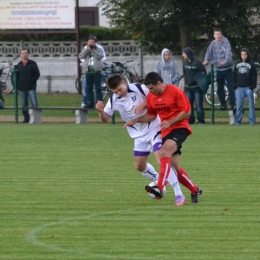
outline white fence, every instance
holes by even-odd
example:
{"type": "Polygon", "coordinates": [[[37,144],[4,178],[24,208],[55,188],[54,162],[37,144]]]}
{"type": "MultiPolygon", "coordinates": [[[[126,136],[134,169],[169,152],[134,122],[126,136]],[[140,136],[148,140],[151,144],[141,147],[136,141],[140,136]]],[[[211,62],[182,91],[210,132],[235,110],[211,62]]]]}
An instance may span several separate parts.
{"type": "MultiPolygon", "coordinates": [[[[21,48],[24,47],[28,48],[30,52],[30,58],[38,63],[41,75],[39,80],[37,89],[38,93],[62,93],[66,92],[71,93],[77,93],[75,86],[75,82],[77,78],[77,55],[76,42],[0,42],[0,61],[11,59],[19,54],[21,48]]],[[[161,59],[161,55],[141,55],[141,50],[137,44],[133,41],[108,41],[104,42],[100,42],[106,51],[107,59],[106,63],[110,63],[114,61],[118,61],[124,63],[127,61],[132,60],[132,66],[139,64],[141,65],[136,67],[137,72],[140,76],[142,71],[144,76],[151,71],[155,71],[156,65],[161,59]]],[[[174,56],[173,58],[177,63],[181,72],[182,61],[181,56],[174,56]]],[[[14,66],[19,61],[19,57],[14,63],[14,66]]],[[[82,47],[85,45],[82,42],[82,47]]]]}

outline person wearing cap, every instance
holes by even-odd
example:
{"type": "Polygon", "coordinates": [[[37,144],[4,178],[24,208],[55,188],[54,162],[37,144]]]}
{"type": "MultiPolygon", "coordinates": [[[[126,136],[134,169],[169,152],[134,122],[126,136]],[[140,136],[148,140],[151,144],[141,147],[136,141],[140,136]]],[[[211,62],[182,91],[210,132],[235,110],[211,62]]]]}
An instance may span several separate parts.
{"type": "Polygon", "coordinates": [[[82,69],[85,74],[86,72],[86,102],[85,107],[88,108],[94,108],[96,101],[102,100],[101,82],[102,78],[102,73],[101,75],[102,67],[102,60],[104,56],[101,48],[97,47],[96,44],[96,37],[92,36],[90,36],[87,42],[87,47],[82,49],[82,50],[79,55],[79,59],[84,59],[84,62],[82,64],[82,69]],[[94,100],[94,95],[93,91],[95,85],[95,88],[96,100],[94,100]]]}
{"type": "Polygon", "coordinates": [[[189,47],[183,49],[183,53],[182,55],[184,59],[183,72],[185,83],[185,93],[187,96],[189,100],[191,108],[191,113],[189,119],[189,124],[194,124],[196,120],[195,121],[194,107],[194,103],[195,101],[197,116],[198,124],[200,125],[204,125],[205,123],[205,118],[203,104],[203,93],[196,80],[196,75],[200,73],[207,74],[205,67],[204,67],[202,62],[194,57],[194,55],[193,50],[189,47]]]}
{"type": "Polygon", "coordinates": [[[234,125],[239,125],[242,123],[242,119],[244,99],[247,98],[248,102],[249,111],[248,115],[249,125],[255,125],[256,121],[256,116],[255,111],[253,91],[256,87],[257,83],[257,71],[256,67],[254,63],[250,58],[249,51],[247,48],[242,48],[240,52],[240,61],[235,65],[234,72],[234,85],[236,101],[236,106],[237,104],[236,111],[234,125]]]}
{"type": "Polygon", "coordinates": [[[158,74],[162,77],[164,84],[169,84],[178,85],[178,84],[180,77],[179,69],[178,68],[176,62],[171,59],[171,55],[170,51],[166,48],[164,48],[161,53],[161,60],[157,65],[156,70],[158,74]]]}

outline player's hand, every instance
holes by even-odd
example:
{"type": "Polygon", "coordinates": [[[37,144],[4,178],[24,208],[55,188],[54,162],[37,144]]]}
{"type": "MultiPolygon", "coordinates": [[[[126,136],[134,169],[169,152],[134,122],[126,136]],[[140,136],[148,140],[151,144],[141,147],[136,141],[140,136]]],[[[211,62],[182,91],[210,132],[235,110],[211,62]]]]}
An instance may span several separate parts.
{"type": "Polygon", "coordinates": [[[123,127],[126,128],[127,126],[131,126],[137,123],[137,119],[132,119],[134,120],[129,120],[129,121],[125,123],[123,127]]]}
{"type": "Polygon", "coordinates": [[[209,62],[205,61],[203,63],[204,66],[208,65],[208,63],[209,62]]]}
{"type": "Polygon", "coordinates": [[[96,104],[96,110],[100,111],[98,112],[103,112],[104,110],[104,103],[102,101],[98,101],[96,104]]]}
{"type": "Polygon", "coordinates": [[[147,105],[146,101],[142,103],[136,107],[135,106],[134,113],[136,114],[140,114],[146,109],[147,105]]]}
{"type": "Polygon", "coordinates": [[[168,121],[163,121],[163,123],[162,121],[160,125],[161,129],[166,129],[171,126],[170,122],[168,121]]]}
{"type": "Polygon", "coordinates": [[[221,66],[224,66],[225,64],[224,60],[223,62],[222,60],[220,63],[221,66]]]}

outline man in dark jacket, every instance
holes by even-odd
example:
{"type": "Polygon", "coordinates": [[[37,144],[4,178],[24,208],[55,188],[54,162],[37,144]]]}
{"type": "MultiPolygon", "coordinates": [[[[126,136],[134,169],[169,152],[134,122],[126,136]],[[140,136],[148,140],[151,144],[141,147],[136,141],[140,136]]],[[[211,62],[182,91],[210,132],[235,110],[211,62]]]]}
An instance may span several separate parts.
{"type": "Polygon", "coordinates": [[[253,91],[256,87],[257,81],[257,70],[255,64],[250,60],[249,53],[248,49],[244,48],[240,52],[240,56],[241,60],[235,65],[234,74],[234,83],[236,102],[237,105],[234,125],[238,125],[242,123],[242,116],[244,99],[245,97],[248,99],[248,103],[249,109],[248,118],[250,125],[254,125],[256,122],[253,91]]]}
{"type": "Polygon", "coordinates": [[[194,107],[194,100],[196,107],[198,124],[203,125],[205,124],[205,118],[203,106],[203,93],[196,80],[195,79],[197,74],[199,74],[203,73],[207,74],[207,73],[204,66],[203,66],[202,62],[195,58],[192,49],[189,47],[185,48],[184,47],[183,53],[182,55],[185,60],[183,68],[183,72],[185,83],[185,93],[187,96],[189,100],[191,107],[191,114],[189,118],[189,124],[194,124],[195,122],[194,107]]]}
{"type": "Polygon", "coordinates": [[[38,103],[36,94],[37,80],[39,79],[40,75],[39,69],[37,65],[37,63],[32,60],[28,59],[29,55],[29,51],[26,49],[22,49],[20,52],[20,56],[22,60],[17,64],[17,82],[18,82],[17,86],[21,100],[24,119],[23,123],[29,123],[30,119],[29,112],[28,114],[29,98],[31,103],[31,104],[34,108],[38,107],[38,103]]]}

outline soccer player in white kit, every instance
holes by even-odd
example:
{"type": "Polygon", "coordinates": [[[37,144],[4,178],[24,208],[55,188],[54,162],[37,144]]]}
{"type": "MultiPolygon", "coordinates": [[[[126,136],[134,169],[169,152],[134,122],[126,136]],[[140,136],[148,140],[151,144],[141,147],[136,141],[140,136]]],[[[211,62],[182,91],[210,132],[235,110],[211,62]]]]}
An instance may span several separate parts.
{"type": "MultiPolygon", "coordinates": [[[[147,111],[146,106],[146,96],[149,91],[144,85],[138,84],[127,84],[120,75],[112,75],[107,82],[108,89],[113,92],[105,107],[102,101],[98,101],[95,108],[99,111],[99,115],[103,123],[104,122],[108,122],[113,115],[114,111],[118,111],[125,122],[132,120],[145,115],[147,111]]],[[[158,181],[158,173],[150,163],[148,163],[148,159],[150,152],[154,152],[155,157],[159,165],[160,159],[159,151],[162,144],[162,140],[160,130],[160,119],[157,117],[156,119],[148,123],[137,123],[131,126],[126,127],[130,137],[134,139],[134,154],[135,168],[144,176],[154,181],[158,181]]],[[[174,190],[176,196],[183,195],[175,172],[172,169],[167,180],[174,190]]]]}

